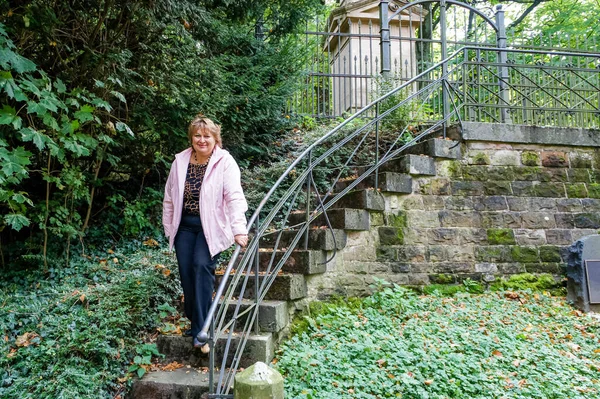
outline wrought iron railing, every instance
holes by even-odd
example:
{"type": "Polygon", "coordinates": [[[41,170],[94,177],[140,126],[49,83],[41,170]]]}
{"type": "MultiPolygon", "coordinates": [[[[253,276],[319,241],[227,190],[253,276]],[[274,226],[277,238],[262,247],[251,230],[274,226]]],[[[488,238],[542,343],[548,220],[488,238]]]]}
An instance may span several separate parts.
{"type": "Polygon", "coordinates": [[[443,135],[447,126],[469,120],[489,122],[550,123],[555,126],[574,126],[591,128],[600,127],[600,54],[533,51],[484,47],[465,47],[369,104],[309,146],[285,171],[265,196],[247,224],[254,237],[242,255],[237,247],[225,270],[209,313],[209,318],[200,335],[200,339],[210,343],[210,381],[212,398],[232,397],[229,393],[249,335],[258,330],[257,319],[260,305],[281,269],[295,248],[308,246],[313,225],[317,218],[329,228],[320,234],[328,234],[335,242],[336,232],[328,221],[327,212],[339,200],[369,177],[374,187],[378,187],[378,170],[381,165],[399,156],[408,148],[434,133],[443,135]],[[220,340],[225,342],[219,367],[215,368],[215,343],[220,340]],[[249,306],[241,300],[248,295],[254,299],[249,306]],[[212,380],[217,369],[218,381],[212,380]],[[291,214],[295,211],[301,212],[301,216],[291,214]]]}

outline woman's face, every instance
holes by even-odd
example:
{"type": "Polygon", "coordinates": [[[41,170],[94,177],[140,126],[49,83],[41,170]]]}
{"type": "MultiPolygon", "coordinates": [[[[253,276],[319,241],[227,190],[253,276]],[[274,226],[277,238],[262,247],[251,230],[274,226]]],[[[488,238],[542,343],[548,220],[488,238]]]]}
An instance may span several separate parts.
{"type": "Polygon", "coordinates": [[[192,137],[192,146],[198,157],[207,158],[212,154],[216,143],[215,139],[211,133],[206,129],[198,129],[192,137]]]}

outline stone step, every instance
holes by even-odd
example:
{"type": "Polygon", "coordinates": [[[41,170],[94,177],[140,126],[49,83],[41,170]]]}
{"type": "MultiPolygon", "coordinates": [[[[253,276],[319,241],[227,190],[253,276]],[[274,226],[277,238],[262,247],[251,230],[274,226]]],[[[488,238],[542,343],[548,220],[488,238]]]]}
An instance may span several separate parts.
{"type": "MultiPolygon", "coordinates": [[[[303,274],[284,274],[282,273],[277,275],[266,295],[264,299],[271,300],[286,301],[295,300],[303,298],[307,295],[307,285],[303,274]]],[[[243,297],[249,299],[255,299],[255,277],[254,273],[251,273],[246,286],[243,297]]],[[[240,280],[237,287],[234,291],[234,295],[240,295],[240,291],[243,284],[244,275],[240,280]]],[[[259,284],[261,284],[265,276],[259,274],[259,284]]],[[[222,276],[217,275],[216,284],[220,283],[222,276]]],[[[229,280],[231,282],[231,276],[229,280]]]]}
{"type": "MultiPolygon", "coordinates": [[[[281,271],[285,273],[303,274],[305,275],[320,274],[326,272],[326,252],[317,250],[299,250],[297,249],[292,251],[288,258],[282,266],[281,271]]],[[[273,253],[273,249],[260,249],[259,254],[259,272],[265,272],[271,260],[273,253]]],[[[275,267],[286,251],[276,251],[271,268],[275,267]]],[[[304,242],[302,239],[299,246],[303,246],[304,242]]]]}
{"type": "MultiPolygon", "coordinates": [[[[327,220],[328,219],[330,226],[335,229],[354,230],[369,230],[370,226],[370,220],[369,211],[362,209],[340,208],[335,208],[326,210],[327,215],[327,219],[324,214],[319,215],[311,224],[311,226],[328,226],[327,220]]],[[[306,215],[303,211],[302,213],[292,213],[289,218],[289,222],[294,225],[306,221],[306,215]]]]}
{"type": "Polygon", "coordinates": [[[128,396],[134,399],[185,399],[200,398],[209,391],[209,378],[208,373],[205,369],[201,369],[184,367],[173,371],[156,371],[147,373],[142,379],[134,381],[131,392],[128,396]]]}
{"type": "Polygon", "coordinates": [[[386,172],[386,171],[402,173],[413,175],[422,176],[420,175],[431,176],[436,175],[435,162],[432,157],[425,155],[409,154],[389,161],[383,164],[380,168],[380,172],[386,172]]]}
{"type": "Polygon", "coordinates": [[[406,151],[411,154],[420,155],[426,155],[433,158],[456,159],[461,159],[461,153],[460,142],[454,140],[439,138],[433,138],[409,147],[406,151]]]}
{"type": "MultiPolygon", "coordinates": [[[[287,301],[277,301],[263,300],[259,306],[259,312],[258,321],[260,332],[266,332],[277,333],[286,327],[289,323],[289,315],[287,301]]],[[[230,320],[233,316],[233,314],[237,305],[237,299],[233,299],[231,303],[229,303],[227,311],[226,320],[230,320]]],[[[239,314],[241,313],[250,306],[254,304],[254,301],[250,299],[241,299],[239,314]]],[[[247,312],[249,313],[239,317],[238,326],[242,328],[247,318],[252,312],[247,312]]]]}
{"type": "MultiPolygon", "coordinates": [[[[195,367],[208,367],[208,363],[209,359],[208,354],[202,354],[200,350],[192,348],[192,338],[179,335],[160,335],[156,342],[159,352],[166,356],[161,359],[161,363],[166,364],[174,361],[195,367]]],[[[262,333],[258,334],[250,334],[246,343],[239,367],[247,367],[258,361],[270,363],[274,356],[274,343],[272,333],[262,333]]],[[[223,358],[226,344],[226,337],[222,337],[217,340],[215,347],[215,357],[217,365],[220,365],[223,358]]],[[[231,361],[237,347],[240,341],[240,333],[233,332],[228,355],[228,362],[231,361]]]]}
{"type": "MultiPolygon", "coordinates": [[[[378,174],[378,187],[381,191],[402,194],[408,194],[412,193],[412,179],[410,175],[391,172],[383,172],[378,174]]],[[[363,189],[370,188],[375,186],[375,175],[370,175],[362,181],[356,186],[356,189],[363,189]]],[[[339,181],[336,185],[336,191],[341,191],[350,185],[355,179],[349,179],[347,180],[339,181]]]]}
{"type": "MultiPolygon", "coordinates": [[[[310,229],[308,236],[308,248],[312,250],[318,250],[331,251],[335,249],[341,249],[345,247],[346,243],[346,234],[344,230],[334,229],[332,235],[332,231],[328,229],[310,229]]],[[[298,232],[297,230],[286,230],[281,233],[281,238],[278,244],[278,248],[288,248],[296,236],[298,232]]],[[[279,232],[276,232],[271,234],[262,236],[260,244],[260,248],[266,248],[268,249],[274,245],[279,232]]],[[[297,246],[299,247],[304,245],[304,232],[301,236],[297,246]]]]}
{"type": "Polygon", "coordinates": [[[350,191],[332,206],[334,208],[352,208],[363,209],[371,211],[385,211],[385,200],[382,194],[378,191],[372,188],[350,191]]]}

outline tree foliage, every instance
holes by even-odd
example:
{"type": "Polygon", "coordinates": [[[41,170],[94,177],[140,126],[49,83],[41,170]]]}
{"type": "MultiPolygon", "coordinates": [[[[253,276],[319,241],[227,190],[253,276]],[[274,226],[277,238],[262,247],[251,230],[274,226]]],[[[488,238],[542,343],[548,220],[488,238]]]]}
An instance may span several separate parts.
{"type": "Polygon", "coordinates": [[[321,5],[318,0],[299,0],[292,3],[283,0],[227,1],[176,1],[90,0],[75,2],[60,0],[4,1],[0,6],[0,157],[0,197],[2,240],[5,244],[0,250],[2,262],[26,251],[46,254],[51,247],[60,253],[69,248],[70,241],[94,234],[106,237],[156,232],[159,219],[156,210],[167,168],[174,154],[186,146],[186,124],[192,116],[200,111],[223,124],[225,144],[245,166],[262,159],[270,150],[269,144],[285,130],[287,120],[282,113],[287,97],[294,87],[288,82],[298,73],[302,59],[302,45],[290,36],[305,17],[321,5]],[[253,33],[258,20],[265,26],[266,38],[258,40],[253,33]],[[11,245],[7,251],[6,243],[23,242],[24,237],[31,237],[26,245],[11,245]]]}

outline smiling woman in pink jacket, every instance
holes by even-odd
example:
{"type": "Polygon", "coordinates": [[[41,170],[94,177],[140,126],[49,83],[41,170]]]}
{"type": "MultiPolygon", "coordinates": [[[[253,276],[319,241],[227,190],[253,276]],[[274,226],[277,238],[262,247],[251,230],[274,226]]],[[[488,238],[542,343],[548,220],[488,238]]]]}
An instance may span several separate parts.
{"type": "Polygon", "coordinates": [[[175,248],[184,296],[184,309],[186,316],[191,322],[191,329],[184,333],[193,337],[193,347],[201,347],[202,352],[208,352],[208,345],[202,346],[196,338],[202,327],[211,304],[215,278],[214,273],[219,254],[235,242],[242,246],[246,246],[248,240],[245,215],[247,205],[241,185],[239,168],[232,156],[222,148],[220,127],[208,118],[198,116],[189,124],[188,135],[191,147],[177,154],[171,167],[165,190],[163,205],[163,226],[171,248],[175,248]]]}

